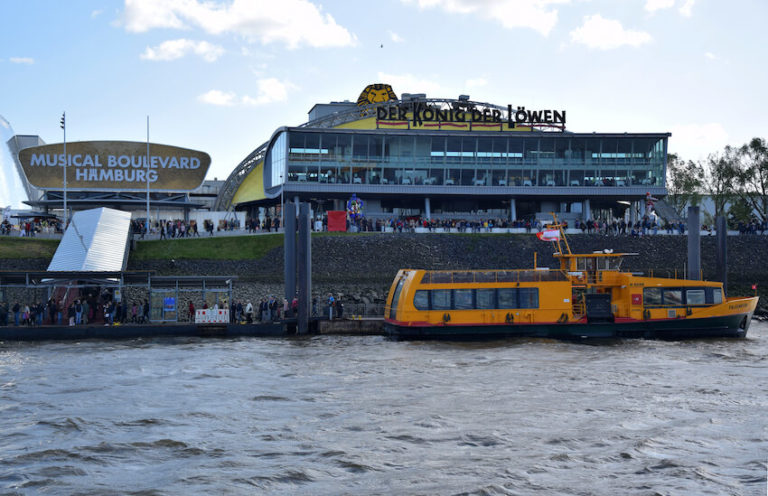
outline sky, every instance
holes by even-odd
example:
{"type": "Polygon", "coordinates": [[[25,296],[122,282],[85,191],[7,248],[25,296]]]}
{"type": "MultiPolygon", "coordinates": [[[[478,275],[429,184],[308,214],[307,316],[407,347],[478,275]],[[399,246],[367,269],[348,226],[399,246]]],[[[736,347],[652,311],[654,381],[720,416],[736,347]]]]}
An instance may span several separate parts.
{"type": "Polygon", "coordinates": [[[576,132],[672,132],[668,150],[693,161],[768,132],[768,82],[766,61],[768,2],[764,0],[327,0],[130,0],[120,1],[0,0],[0,112],[17,134],[37,134],[48,143],[62,142],[61,113],[67,111],[67,141],[108,140],[146,141],[148,116],[150,141],[205,151],[213,158],[207,179],[225,179],[241,160],[271,136],[278,127],[303,124],[313,104],[356,99],[368,83],[388,83],[396,93],[426,93],[429,98],[454,98],[467,93],[473,101],[567,111],[567,129],[576,132]]]}

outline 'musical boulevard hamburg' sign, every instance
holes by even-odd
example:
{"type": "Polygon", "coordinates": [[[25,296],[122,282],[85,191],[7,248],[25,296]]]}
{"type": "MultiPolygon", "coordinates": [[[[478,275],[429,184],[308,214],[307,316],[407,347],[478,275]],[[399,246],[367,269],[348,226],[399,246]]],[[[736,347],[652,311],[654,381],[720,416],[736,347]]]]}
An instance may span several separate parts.
{"type": "Polygon", "coordinates": [[[210,156],[204,152],[160,144],[147,143],[122,141],[87,141],[66,143],[66,158],[64,154],[64,145],[60,143],[27,148],[19,150],[19,160],[29,183],[38,188],[47,189],[63,189],[62,165],[67,164],[67,189],[117,190],[145,190],[148,181],[152,191],[187,191],[197,188],[202,184],[211,162],[210,156]]]}

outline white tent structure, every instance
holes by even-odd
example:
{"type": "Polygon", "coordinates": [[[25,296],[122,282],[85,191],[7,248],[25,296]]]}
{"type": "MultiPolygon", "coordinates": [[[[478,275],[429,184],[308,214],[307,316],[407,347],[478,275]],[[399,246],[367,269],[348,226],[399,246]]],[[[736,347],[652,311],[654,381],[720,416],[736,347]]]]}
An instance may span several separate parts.
{"type": "Polygon", "coordinates": [[[121,271],[126,269],[131,217],[131,213],[105,208],[97,208],[78,212],[74,214],[48,267],[48,271],[121,271]]]}

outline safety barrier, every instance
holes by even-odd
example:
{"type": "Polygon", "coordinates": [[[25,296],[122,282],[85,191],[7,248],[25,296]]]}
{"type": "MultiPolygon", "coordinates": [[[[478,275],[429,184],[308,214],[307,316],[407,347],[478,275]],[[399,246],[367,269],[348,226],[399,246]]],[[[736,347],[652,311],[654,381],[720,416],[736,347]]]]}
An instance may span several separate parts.
{"type": "Polygon", "coordinates": [[[195,313],[195,324],[210,324],[229,323],[229,309],[197,309],[195,313]]]}

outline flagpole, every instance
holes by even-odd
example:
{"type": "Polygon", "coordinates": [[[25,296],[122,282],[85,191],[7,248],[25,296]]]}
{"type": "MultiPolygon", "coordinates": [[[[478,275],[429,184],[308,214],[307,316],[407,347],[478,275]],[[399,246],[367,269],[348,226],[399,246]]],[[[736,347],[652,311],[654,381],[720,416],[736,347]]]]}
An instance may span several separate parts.
{"type": "Polygon", "coordinates": [[[150,182],[149,175],[151,168],[149,146],[149,117],[147,114],[147,157],[146,186],[146,232],[148,236],[150,233],[150,182]]]}
{"type": "Polygon", "coordinates": [[[64,221],[62,232],[66,229],[68,222],[67,193],[67,167],[66,138],[66,117],[65,119],[66,112],[63,112],[60,122],[60,126],[63,130],[63,154],[64,158],[63,173],[63,199],[64,221]]]}

